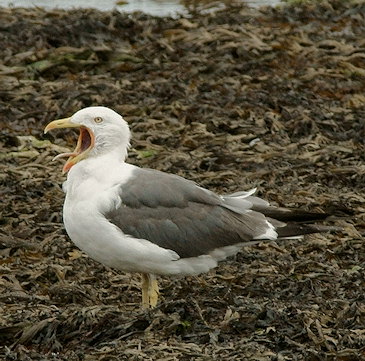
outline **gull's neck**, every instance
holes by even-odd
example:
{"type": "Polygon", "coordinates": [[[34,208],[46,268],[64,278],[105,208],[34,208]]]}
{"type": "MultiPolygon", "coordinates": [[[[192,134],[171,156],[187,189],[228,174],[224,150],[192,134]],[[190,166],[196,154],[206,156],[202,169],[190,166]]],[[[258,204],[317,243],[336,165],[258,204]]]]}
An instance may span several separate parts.
{"type": "Polygon", "coordinates": [[[113,146],[113,147],[108,146],[108,147],[101,145],[96,145],[93,150],[91,150],[89,157],[84,160],[103,159],[107,158],[110,159],[115,159],[121,161],[125,161],[125,160],[127,156],[127,152],[130,145],[129,144],[125,145],[123,141],[120,143],[124,145],[113,146]]]}
{"type": "Polygon", "coordinates": [[[67,194],[71,187],[74,188],[83,186],[87,183],[91,183],[108,186],[115,183],[119,179],[123,178],[124,174],[128,173],[130,168],[135,167],[125,162],[127,152],[126,148],[122,149],[118,147],[106,153],[91,156],[81,161],[73,166],[68,173],[66,190],[67,194]]]}
{"type": "Polygon", "coordinates": [[[117,147],[111,150],[90,156],[83,160],[79,164],[87,168],[90,168],[91,171],[95,171],[95,169],[93,168],[102,169],[106,171],[111,167],[113,167],[117,164],[124,163],[127,156],[127,148],[117,147]]]}

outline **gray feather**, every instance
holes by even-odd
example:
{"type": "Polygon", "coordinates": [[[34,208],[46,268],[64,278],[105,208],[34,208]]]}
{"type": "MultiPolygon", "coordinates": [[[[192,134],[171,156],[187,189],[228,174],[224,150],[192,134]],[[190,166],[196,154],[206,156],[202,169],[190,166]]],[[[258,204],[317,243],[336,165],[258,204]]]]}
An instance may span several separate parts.
{"type": "Polygon", "coordinates": [[[251,195],[255,190],[248,192],[239,192],[225,196],[219,196],[199,186],[193,182],[178,176],[149,169],[136,168],[133,173],[131,179],[120,188],[119,193],[122,203],[117,208],[109,210],[105,215],[109,221],[120,228],[124,233],[140,239],[146,239],[161,247],[175,251],[182,258],[194,257],[207,254],[217,248],[249,242],[256,243],[255,237],[265,234],[270,227],[268,222],[275,227],[280,237],[294,237],[303,234],[334,230],[338,228],[313,225],[305,225],[297,222],[326,218],[326,214],[286,209],[271,206],[266,201],[251,195]],[[287,222],[297,221],[287,224],[287,222]]]}
{"type": "Polygon", "coordinates": [[[120,190],[120,196],[122,200],[122,205],[116,209],[110,210],[105,216],[125,233],[137,238],[146,239],[164,248],[174,250],[181,258],[203,255],[217,248],[249,241],[265,232],[269,228],[264,215],[249,210],[251,203],[247,202],[241,210],[223,198],[181,177],[153,170],[136,168],[131,178],[120,190]]]}

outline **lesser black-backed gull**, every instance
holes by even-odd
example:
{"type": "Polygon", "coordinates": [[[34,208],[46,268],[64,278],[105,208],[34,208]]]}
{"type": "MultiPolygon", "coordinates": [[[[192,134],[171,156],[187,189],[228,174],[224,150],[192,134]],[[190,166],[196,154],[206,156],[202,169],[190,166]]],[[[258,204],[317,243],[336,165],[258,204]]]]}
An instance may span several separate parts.
{"type": "Polygon", "coordinates": [[[315,213],[301,213],[271,206],[266,201],[254,196],[255,190],[221,196],[179,176],[150,169],[142,169],[125,161],[130,143],[130,131],[125,119],[114,111],[105,107],[88,107],[77,112],[69,118],[53,121],[46,126],[45,132],[57,128],[78,128],[80,132],[76,148],[73,152],[58,155],[57,157],[69,157],[62,170],[68,173],[64,188],[66,194],[63,211],[64,225],[71,240],[91,257],[107,266],[125,271],[142,273],[142,307],[156,306],[158,296],[158,287],[155,275],[195,275],[205,272],[217,266],[217,262],[237,253],[243,245],[269,240],[328,230],[325,226],[321,226],[289,222],[301,215],[306,219],[325,217],[315,213]]]}

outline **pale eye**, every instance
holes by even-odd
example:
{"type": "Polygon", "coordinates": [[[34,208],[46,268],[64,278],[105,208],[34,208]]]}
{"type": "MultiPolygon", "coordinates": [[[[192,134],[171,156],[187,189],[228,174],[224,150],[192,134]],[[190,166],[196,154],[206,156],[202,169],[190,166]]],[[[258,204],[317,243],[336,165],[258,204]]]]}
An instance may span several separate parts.
{"type": "Polygon", "coordinates": [[[103,118],[101,117],[95,117],[94,120],[95,123],[102,123],[103,122],[103,118]]]}

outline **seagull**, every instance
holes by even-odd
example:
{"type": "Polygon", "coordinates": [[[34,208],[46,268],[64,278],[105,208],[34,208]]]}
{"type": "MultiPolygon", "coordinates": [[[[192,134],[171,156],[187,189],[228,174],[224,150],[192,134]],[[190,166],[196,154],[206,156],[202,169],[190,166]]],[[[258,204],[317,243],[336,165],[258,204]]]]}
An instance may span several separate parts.
{"type": "Polygon", "coordinates": [[[207,272],[217,266],[218,262],[238,253],[243,246],[285,238],[293,238],[306,234],[333,230],[335,228],[307,222],[326,218],[328,214],[295,210],[272,206],[266,201],[254,195],[257,190],[241,191],[228,195],[219,195],[185,178],[156,170],[139,167],[126,162],[127,152],[130,145],[131,133],[128,125],[121,115],[106,107],[97,106],[81,109],[70,117],[53,121],[46,126],[44,132],[62,128],[78,128],[79,136],[74,152],[60,154],[53,159],[68,157],[62,171],[68,175],[63,187],[66,194],[63,209],[63,222],[70,239],[93,259],[109,267],[128,272],[142,273],[142,308],[155,307],[158,302],[159,290],[156,275],[176,276],[195,275],[207,272]]]}

